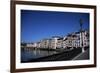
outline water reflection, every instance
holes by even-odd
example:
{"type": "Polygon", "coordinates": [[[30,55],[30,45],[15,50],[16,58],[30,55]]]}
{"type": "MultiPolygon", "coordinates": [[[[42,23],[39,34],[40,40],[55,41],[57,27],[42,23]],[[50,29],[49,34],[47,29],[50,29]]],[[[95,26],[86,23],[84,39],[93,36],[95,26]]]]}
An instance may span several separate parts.
{"type": "Polygon", "coordinates": [[[21,50],[21,61],[29,61],[29,60],[38,58],[43,57],[50,55],[56,54],[58,52],[54,51],[46,50],[34,49],[30,49],[24,48],[24,50],[21,50]]]}

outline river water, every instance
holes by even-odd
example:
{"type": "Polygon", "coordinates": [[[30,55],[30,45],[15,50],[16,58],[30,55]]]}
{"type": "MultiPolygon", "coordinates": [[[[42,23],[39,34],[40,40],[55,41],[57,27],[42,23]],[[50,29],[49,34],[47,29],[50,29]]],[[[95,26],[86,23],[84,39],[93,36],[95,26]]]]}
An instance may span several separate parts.
{"type": "Polygon", "coordinates": [[[26,50],[21,50],[21,59],[22,63],[24,61],[29,61],[29,60],[38,58],[47,56],[52,55],[57,53],[59,53],[55,51],[45,50],[34,49],[30,50],[24,49],[26,50]]]}

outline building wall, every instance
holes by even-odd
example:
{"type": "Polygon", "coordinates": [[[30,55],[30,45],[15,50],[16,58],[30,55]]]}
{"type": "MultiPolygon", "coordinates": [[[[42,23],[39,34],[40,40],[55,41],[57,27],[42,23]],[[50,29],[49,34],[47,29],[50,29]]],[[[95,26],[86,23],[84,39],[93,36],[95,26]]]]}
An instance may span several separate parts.
{"type": "Polygon", "coordinates": [[[50,39],[44,39],[39,42],[35,43],[29,43],[28,42],[27,47],[31,47],[44,48],[50,48],[54,49],[61,48],[65,48],[65,49],[73,47],[73,48],[76,47],[74,48],[82,47],[82,43],[83,45],[83,47],[88,47],[89,45],[89,32],[87,31],[83,31],[82,34],[80,32],[75,32],[70,34],[63,37],[62,38],[57,36],[58,37],[53,37],[50,39]],[[81,36],[82,35],[82,38],[81,36]]]}
{"type": "Polygon", "coordinates": [[[51,48],[56,49],[57,48],[57,44],[58,40],[57,39],[59,38],[56,37],[54,38],[52,38],[51,43],[51,48]]]}
{"type": "Polygon", "coordinates": [[[57,39],[57,48],[63,48],[63,39],[59,39],[58,41],[57,39]]]}
{"type": "Polygon", "coordinates": [[[37,47],[37,44],[36,43],[27,43],[27,45],[25,46],[30,47],[35,47],[33,48],[37,47]]]}
{"type": "Polygon", "coordinates": [[[82,47],[82,43],[83,43],[83,45],[84,47],[88,47],[89,46],[89,34],[88,31],[84,31],[84,32],[82,32],[82,37],[81,37],[81,33],[79,32],[78,33],[70,34],[70,36],[65,36],[67,38],[63,41],[63,48],[67,48],[67,47],[75,47],[76,49],[77,47],[82,47]],[[73,37],[73,35],[76,35],[73,37]],[[81,43],[81,42],[83,42],[81,43]]]}

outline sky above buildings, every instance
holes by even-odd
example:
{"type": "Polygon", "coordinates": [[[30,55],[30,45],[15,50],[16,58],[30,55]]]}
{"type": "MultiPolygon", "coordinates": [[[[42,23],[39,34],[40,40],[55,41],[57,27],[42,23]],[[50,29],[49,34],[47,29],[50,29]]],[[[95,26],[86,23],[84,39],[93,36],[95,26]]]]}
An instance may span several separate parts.
{"type": "Polygon", "coordinates": [[[89,28],[89,13],[78,13],[72,12],[74,13],[70,12],[63,12],[47,11],[42,11],[26,10],[21,10],[21,41],[28,42],[36,42],[42,39],[47,38],[51,38],[53,36],[64,36],[68,34],[69,33],[76,32],[80,30],[80,24],[79,22],[81,18],[83,21],[83,28],[88,30],[89,28]]]}

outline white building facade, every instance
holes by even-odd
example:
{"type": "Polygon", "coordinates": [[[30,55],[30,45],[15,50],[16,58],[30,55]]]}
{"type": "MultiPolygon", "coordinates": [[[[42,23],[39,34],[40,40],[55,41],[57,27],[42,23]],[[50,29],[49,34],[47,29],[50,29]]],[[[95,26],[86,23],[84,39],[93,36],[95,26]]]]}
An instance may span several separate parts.
{"type": "Polygon", "coordinates": [[[33,43],[29,43],[28,42],[27,47],[42,48],[48,48],[46,49],[50,48],[53,49],[62,48],[66,49],[71,48],[78,48],[83,46],[84,47],[89,47],[89,31],[82,31],[82,34],[81,32],[77,32],[71,33],[63,37],[57,36],[53,36],[52,38],[48,39],[44,39],[39,42],[33,43]]]}

